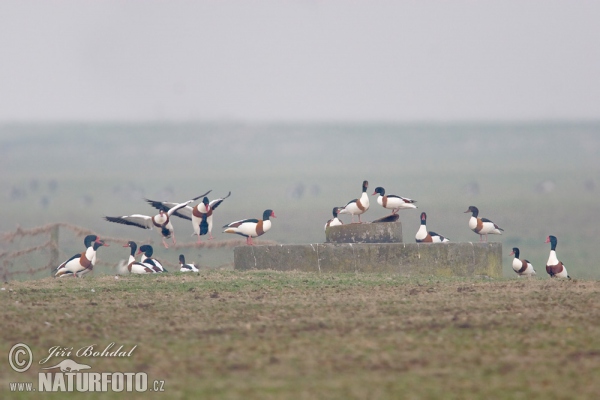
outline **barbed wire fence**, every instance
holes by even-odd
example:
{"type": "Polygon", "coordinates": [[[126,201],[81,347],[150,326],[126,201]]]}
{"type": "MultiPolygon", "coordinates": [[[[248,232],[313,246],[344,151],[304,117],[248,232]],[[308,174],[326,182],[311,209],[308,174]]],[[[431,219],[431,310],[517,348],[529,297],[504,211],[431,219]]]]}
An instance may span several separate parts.
{"type": "MultiPolygon", "coordinates": [[[[109,244],[123,245],[131,239],[101,235],[91,230],[67,223],[52,223],[29,229],[17,227],[14,231],[0,234],[0,277],[4,282],[16,279],[33,279],[40,276],[50,276],[52,271],[63,261],[61,257],[60,240],[64,230],[76,236],[79,243],[86,235],[96,235],[109,244]],[[15,251],[15,247],[23,247],[15,251]]],[[[199,244],[195,242],[170,245],[168,249],[177,249],[182,250],[207,248],[205,249],[228,248],[245,245],[245,240],[222,240],[220,241],[204,241],[199,244]]],[[[95,266],[101,266],[111,268],[116,266],[111,263],[99,259],[95,266]]],[[[160,260],[168,268],[178,267],[177,263],[160,260]]],[[[155,245],[153,240],[139,241],[138,245],[147,244],[155,245]]],[[[261,240],[259,244],[272,245],[277,243],[272,241],[261,240]]]]}

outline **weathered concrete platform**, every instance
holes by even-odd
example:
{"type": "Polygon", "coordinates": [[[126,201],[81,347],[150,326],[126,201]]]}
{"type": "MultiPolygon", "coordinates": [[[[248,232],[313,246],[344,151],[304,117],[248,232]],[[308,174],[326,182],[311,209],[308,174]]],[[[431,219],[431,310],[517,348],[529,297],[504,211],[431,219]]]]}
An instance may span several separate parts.
{"type": "Polygon", "coordinates": [[[502,244],[497,242],[485,243],[470,243],[419,244],[415,243],[339,244],[328,243],[320,244],[253,246],[235,247],[234,252],[234,266],[235,270],[268,269],[284,271],[293,270],[312,272],[382,272],[395,273],[408,276],[412,275],[457,276],[479,276],[502,277],[502,244]]]}
{"type": "Polygon", "coordinates": [[[401,222],[387,222],[385,223],[378,223],[348,224],[337,226],[327,228],[325,232],[326,242],[331,243],[403,243],[402,230],[402,226],[401,222]]]}

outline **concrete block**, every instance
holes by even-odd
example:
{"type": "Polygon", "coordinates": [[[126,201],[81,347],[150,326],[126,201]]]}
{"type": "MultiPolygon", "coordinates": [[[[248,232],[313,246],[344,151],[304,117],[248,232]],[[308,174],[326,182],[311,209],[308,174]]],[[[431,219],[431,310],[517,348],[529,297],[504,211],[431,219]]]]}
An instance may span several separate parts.
{"type": "Polygon", "coordinates": [[[325,234],[327,243],[402,243],[402,224],[399,222],[348,224],[330,227],[326,229],[325,234]]]}
{"type": "Polygon", "coordinates": [[[283,271],[294,270],[313,272],[356,272],[395,273],[407,276],[415,275],[436,276],[479,276],[502,277],[502,244],[497,242],[483,243],[470,243],[421,244],[417,243],[337,244],[331,243],[295,245],[245,246],[234,248],[234,266],[235,270],[270,269],[283,271]]]}

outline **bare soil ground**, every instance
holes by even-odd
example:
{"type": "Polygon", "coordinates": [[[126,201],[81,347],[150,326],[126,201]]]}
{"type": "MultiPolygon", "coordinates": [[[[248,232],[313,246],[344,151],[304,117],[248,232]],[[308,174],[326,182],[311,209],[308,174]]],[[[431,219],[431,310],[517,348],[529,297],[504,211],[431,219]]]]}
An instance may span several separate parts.
{"type": "MultiPolygon", "coordinates": [[[[263,271],[203,271],[198,274],[87,277],[83,279],[50,279],[4,283],[0,292],[1,347],[0,379],[2,399],[18,396],[8,391],[9,382],[36,381],[43,365],[37,364],[54,345],[77,349],[94,344],[101,350],[112,342],[127,349],[137,346],[130,357],[68,357],[102,372],[125,371],[146,372],[150,379],[164,380],[165,398],[267,399],[568,399],[598,399],[600,388],[600,281],[563,281],[538,278],[504,280],[412,278],[379,274],[321,274],[263,271]],[[21,375],[11,370],[5,358],[13,343],[28,343],[34,354],[33,368],[21,375]]],[[[146,398],[149,394],[105,393],[78,397],[111,398],[146,398]]],[[[39,393],[21,394],[17,398],[40,398],[39,393]]],[[[45,365],[52,365],[66,357],[56,357],[45,365]]],[[[64,392],[43,397],[64,398],[64,392]]]]}

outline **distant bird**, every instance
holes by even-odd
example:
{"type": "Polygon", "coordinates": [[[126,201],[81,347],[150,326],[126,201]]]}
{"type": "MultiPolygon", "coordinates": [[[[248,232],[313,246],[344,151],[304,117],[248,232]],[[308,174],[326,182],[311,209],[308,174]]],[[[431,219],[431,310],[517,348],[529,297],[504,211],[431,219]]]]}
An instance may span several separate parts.
{"type": "Polygon", "coordinates": [[[90,272],[94,267],[96,260],[96,252],[100,246],[109,246],[96,235],[89,235],[84,238],[84,244],[86,248],[86,251],[75,255],[64,262],[54,269],[55,277],[62,277],[69,276],[80,277],[85,274],[90,272]]]}
{"type": "Polygon", "coordinates": [[[180,272],[199,272],[198,268],[192,263],[193,264],[186,264],[185,260],[185,256],[182,254],[180,254],[179,257],[180,268],[180,272]]]}
{"type": "Polygon", "coordinates": [[[122,247],[131,247],[130,255],[126,265],[122,264],[117,267],[120,273],[124,273],[126,271],[132,274],[151,274],[156,272],[151,265],[139,262],[136,261],[135,256],[137,248],[137,243],[130,241],[122,247]]]}
{"type": "Polygon", "coordinates": [[[324,229],[326,230],[328,227],[332,226],[336,226],[343,225],[343,223],[338,217],[339,207],[334,207],[332,211],[333,217],[332,219],[329,219],[325,225],[324,229]]]}
{"type": "Polygon", "coordinates": [[[561,261],[559,261],[556,255],[557,238],[551,235],[547,237],[545,244],[546,243],[551,243],[551,249],[548,260],[546,266],[546,270],[550,277],[555,277],[571,279],[571,277],[569,276],[565,266],[561,261]]]}
{"type": "Polygon", "coordinates": [[[377,201],[378,204],[387,209],[391,209],[393,214],[396,214],[399,210],[404,209],[415,209],[418,207],[414,204],[416,201],[411,199],[400,196],[394,195],[385,195],[385,189],[382,187],[377,187],[372,195],[379,194],[377,201]]]}
{"type": "Polygon", "coordinates": [[[519,259],[520,253],[520,248],[514,247],[509,255],[515,255],[512,263],[512,267],[515,272],[520,276],[532,276],[536,275],[536,271],[534,269],[531,263],[527,260],[523,260],[519,259]]]}
{"type": "Polygon", "coordinates": [[[161,263],[158,259],[152,257],[153,253],[153,249],[151,245],[142,245],[139,249],[138,254],[143,254],[141,258],[140,257],[140,262],[149,265],[155,272],[159,273],[164,272],[168,272],[161,263]]]}
{"type": "Polygon", "coordinates": [[[176,244],[174,229],[172,224],[170,218],[176,211],[185,207],[194,200],[190,200],[175,205],[166,212],[161,209],[158,214],[152,217],[140,214],[135,214],[127,216],[113,217],[105,216],[106,221],[135,226],[144,229],[151,229],[155,227],[159,229],[162,236],[162,242],[166,249],[168,246],[165,239],[172,238],[173,244],[176,244]]]}
{"type": "Polygon", "coordinates": [[[449,239],[432,231],[427,232],[426,221],[427,216],[425,212],[422,212],[420,217],[421,221],[420,227],[415,236],[416,242],[419,243],[442,243],[449,242],[449,239]]]}
{"type": "MultiPolygon", "coordinates": [[[[193,235],[198,235],[198,243],[201,243],[201,236],[208,233],[209,237],[209,241],[213,239],[212,233],[213,219],[213,212],[221,203],[231,195],[231,190],[227,196],[210,201],[206,196],[210,191],[203,195],[196,197],[194,201],[204,196],[202,202],[195,206],[187,206],[184,208],[177,211],[174,215],[192,221],[192,225],[194,231],[193,235]]],[[[176,203],[155,201],[146,199],[146,201],[156,208],[165,210],[165,208],[174,206],[176,203]]]]}
{"type": "Polygon", "coordinates": [[[503,230],[496,224],[490,220],[486,218],[478,218],[478,214],[479,212],[478,208],[474,206],[470,206],[465,213],[473,213],[469,221],[469,228],[480,235],[480,242],[484,241],[483,240],[483,235],[485,235],[485,242],[489,241],[488,240],[488,234],[497,234],[501,235],[503,230]]]}
{"type": "Polygon", "coordinates": [[[255,219],[246,219],[233,222],[222,227],[225,228],[224,233],[232,233],[247,237],[247,245],[253,245],[252,238],[260,236],[270,230],[271,224],[270,217],[277,218],[272,210],[268,209],[263,212],[263,216],[261,220],[255,219]]]}
{"type": "Polygon", "coordinates": [[[351,214],[352,218],[351,222],[354,223],[354,215],[358,215],[359,223],[362,223],[361,218],[361,214],[365,213],[369,208],[369,198],[367,192],[368,185],[368,181],[364,180],[362,186],[362,193],[360,199],[354,199],[349,202],[342,208],[337,212],[340,214],[351,214]]]}

